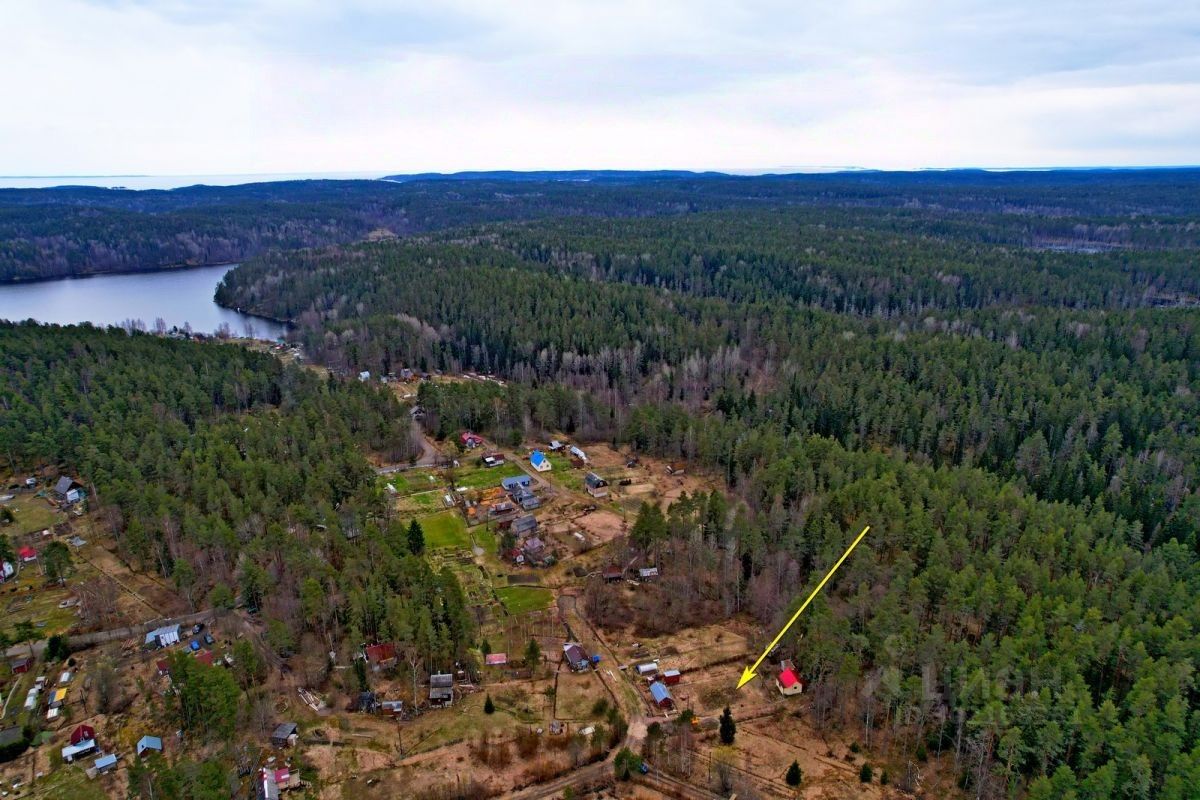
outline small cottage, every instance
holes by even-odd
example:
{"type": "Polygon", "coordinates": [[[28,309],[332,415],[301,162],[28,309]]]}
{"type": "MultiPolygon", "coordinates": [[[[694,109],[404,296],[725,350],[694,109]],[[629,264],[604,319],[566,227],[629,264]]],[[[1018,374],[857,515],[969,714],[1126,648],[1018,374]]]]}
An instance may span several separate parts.
{"type": "Polygon", "coordinates": [[[534,450],[530,456],[530,464],[537,472],[546,472],[552,470],[552,464],[546,455],[541,450],[534,450]]]}
{"type": "Polygon", "coordinates": [[[136,754],[140,757],[146,754],[156,752],[161,753],[163,750],[163,744],[160,737],[145,735],[136,743],[136,754]]]}
{"type": "Polygon", "coordinates": [[[563,645],[564,660],[572,671],[583,671],[589,669],[591,662],[589,656],[579,643],[569,642],[563,645]]]}
{"type": "Polygon", "coordinates": [[[397,656],[395,644],[390,643],[371,644],[364,648],[364,654],[367,661],[375,670],[385,669],[394,666],[397,662],[397,656]]]}
{"type": "Polygon", "coordinates": [[[665,684],[656,681],[650,685],[650,692],[655,705],[661,709],[668,709],[673,708],[674,702],[669,690],[665,684]]]}
{"type": "Polygon", "coordinates": [[[584,482],[587,491],[592,497],[601,498],[608,496],[608,482],[593,472],[588,472],[585,476],[584,482]]]}
{"type": "Polygon", "coordinates": [[[511,530],[518,538],[534,534],[538,529],[538,524],[537,519],[532,515],[528,514],[516,518],[512,523],[511,530]]]}
{"type": "Polygon", "coordinates": [[[69,763],[73,763],[75,759],[89,754],[96,751],[97,747],[95,739],[90,738],[81,741],[75,744],[70,744],[61,749],[61,755],[64,762],[69,763]]]}
{"type": "Polygon", "coordinates": [[[280,748],[294,746],[298,738],[298,727],[297,723],[291,722],[280,722],[272,733],[270,739],[273,746],[280,748]]]}
{"type": "Polygon", "coordinates": [[[807,683],[799,676],[791,662],[786,660],[780,663],[780,670],[776,678],[776,682],[777,688],[782,695],[787,696],[802,694],[807,683]]]}
{"type": "Polygon", "coordinates": [[[473,449],[483,445],[485,440],[480,436],[470,431],[462,432],[460,439],[465,448],[469,449],[473,449]]]}
{"type": "Polygon", "coordinates": [[[433,674],[430,678],[429,701],[431,706],[438,707],[450,706],[453,701],[453,687],[454,679],[452,674],[433,674]]]}

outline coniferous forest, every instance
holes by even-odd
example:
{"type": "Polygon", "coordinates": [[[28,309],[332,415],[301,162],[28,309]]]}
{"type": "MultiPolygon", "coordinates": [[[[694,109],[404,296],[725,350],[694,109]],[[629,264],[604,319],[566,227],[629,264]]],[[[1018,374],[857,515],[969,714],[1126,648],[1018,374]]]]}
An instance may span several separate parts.
{"type": "Polygon", "coordinates": [[[363,453],[409,457],[408,414],[387,394],[338,376],[413,370],[493,373],[506,383],[423,383],[418,398],[428,433],[442,439],[469,427],[508,442],[552,432],[703,466],[721,479],[711,496],[686,496],[634,527],[634,543],[688,562],[652,590],[674,625],[744,614],[768,630],[790,616],[810,575],[824,572],[864,523],[875,531],[783,643],[813,684],[812,724],[852,730],[866,746],[952,758],[963,791],[974,797],[1194,799],[1200,779],[1200,333],[1200,184],[1192,171],[769,177],[601,177],[589,183],[483,178],[299,187],[306,221],[265,189],[55,200],[10,196],[0,215],[0,273],[7,279],[101,269],[81,255],[137,229],[155,254],[194,217],[244,232],[274,220],[303,237],[259,236],[230,257],[250,257],[218,287],[218,302],[295,324],[291,336],[332,373],[327,380],[239,347],[101,330],[14,325],[0,327],[0,455],[13,466],[60,461],[91,477],[125,557],[171,577],[194,596],[236,597],[291,622],[278,641],[391,639],[411,643],[432,664],[463,652],[473,635],[456,582],[411,553],[402,525],[390,518],[363,453]],[[353,243],[375,227],[388,227],[399,238],[353,243]]]}
{"type": "Polygon", "coordinates": [[[497,374],[509,384],[425,387],[420,398],[430,432],[443,436],[467,426],[510,438],[550,430],[704,464],[724,477],[735,501],[728,514],[711,514],[704,500],[679,501],[656,530],[695,565],[669,589],[673,620],[748,612],[768,627],[791,614],[796,585],[829,565],[863,521],[876,526],[867,548],[799,627],[796,661],[819,685],[813,707],[820,725],[858,726],[871,744],[953,754],[964,787],[976,796],[1191,797],[1200,781],[1200,712],[1194,670],[1200,650],[1200,497],[1196,494],[1200,446],[1200,271],[1182,219],[1124,213],[1101,222],[1094,210],[1111,186],[1060,214],[997,211],[1006,201],[980,189],[971,211],[918,210],[838,203],[597,219],[577,217],[468,225],[401,241],[265,255],[232,272],[217,293],[222,302],[297,322],[296,337],[334,369],[388,371],[400,366],[497,374]]]}

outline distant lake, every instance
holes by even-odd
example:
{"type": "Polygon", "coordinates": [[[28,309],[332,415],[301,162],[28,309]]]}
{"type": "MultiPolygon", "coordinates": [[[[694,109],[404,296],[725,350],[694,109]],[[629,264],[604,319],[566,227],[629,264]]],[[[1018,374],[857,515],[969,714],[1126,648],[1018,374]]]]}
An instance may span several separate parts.
{"type": "Polygon", "coordinates": [[[153,329],[156,319],[163,318],[168,328],[189,326],[197,333],[215,333],[223,322],[237,336],[252,334],[259,338],[278,338],[286,329],[278,323],[220,307],[213,300],[215,289],[221,279],[235,264],[145,273],[97,276],[15,284],[0,284],[0,319],[19,321],[30,319],[46,323],[69,324],[88,322],[98,325],[120,325],[129,320],[141,320],[148,329],[153,329]]]}

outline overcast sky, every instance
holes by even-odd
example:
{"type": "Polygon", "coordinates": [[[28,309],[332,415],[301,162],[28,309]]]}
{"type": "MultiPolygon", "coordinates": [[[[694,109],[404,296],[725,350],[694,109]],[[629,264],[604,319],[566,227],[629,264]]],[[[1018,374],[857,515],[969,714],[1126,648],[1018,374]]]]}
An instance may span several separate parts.
{"type": "Polygon", "coordinates": [[[1200,164],[1200,1],[1182,0],[782,0],[778,2],[497,0],[0,0],[0,174],[152,174],[315,171],[607,168],[759,169],[786,166],[907,167],[1200,164]]]}

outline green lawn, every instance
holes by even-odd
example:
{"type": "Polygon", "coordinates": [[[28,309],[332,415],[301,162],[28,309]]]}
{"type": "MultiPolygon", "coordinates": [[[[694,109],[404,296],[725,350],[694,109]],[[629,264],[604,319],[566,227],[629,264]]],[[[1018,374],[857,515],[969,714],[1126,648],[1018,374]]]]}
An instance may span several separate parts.
{"type": "Polygon", "coordinates": [[[587,469],[577,469],[572,466],[568,455],[552,454],[548,457],[552,465],[552,470],[544,475],[550,482],[573,491],[583,491],[583,479],[587,469]]]}
{"type": "Polygon", "coordinates": [[[411,470],[380,476],[380,481],[382,485],[392,484],[399,496],[404,496],[419,492],[423,492],[441,488],[441,481],[431,472],[427,470],[411,470]]]}
{"type": "Polygon", "coordinates": [[[512,586],[496,588],[496,594],[510,614],[517,615],[546,608],[551,604],[553,597],[550,590],[542,587],[512,586]]]}
{"type": "MultiPolygon", "coordinates": [[[[18,493],[14,499],[6,504],[16,517],[14,522],[0,528],[0,532],[11,536],[42,530],[66,519],[66,515],[52,508],[44,498],[38,498],[29,493],[18,493]]],[[[0,493],[12,493],[5,491],[0,493]]]]}
{"type": "Polygon", "coordinates": [[[470,540],[467,530],[466,522],[457,511],[452,510],[420,518],[420,523],[425,535],[426,546],[432,549],[445,548],[470,548],[470,540]]]}
{"type": "Polygon", "coordinates": [[[510,461],[499,467],[489,468],[469,465],[464,461],[462,467],[455,471],[455,488],[464,487],[470,489],[480,489],[499,485],[504,478],[518,476],[526,474],[520,465],[510,461]]]}

